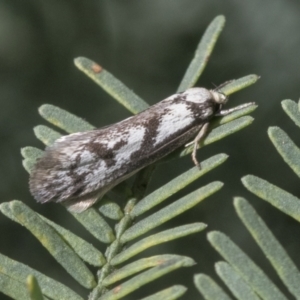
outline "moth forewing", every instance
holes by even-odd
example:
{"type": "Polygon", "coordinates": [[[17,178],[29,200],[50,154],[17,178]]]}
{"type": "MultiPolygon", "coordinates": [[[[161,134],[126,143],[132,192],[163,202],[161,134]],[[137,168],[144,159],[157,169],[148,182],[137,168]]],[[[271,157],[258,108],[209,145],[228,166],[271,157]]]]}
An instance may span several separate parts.
{"type": "Polygon", "coordinates": [[[37,162],[30,176],[30,191],[37,201],[43,203],[51,201],[60,202],[67,206],[70,211],[77,212],[83,211],[92,205],[117,184],[126,179],[144,167],[156,161],[189,142],[193,139],[194,148],[192,156],[194,162],[199,165],[196,156],[196,150],[200,140],[204,138],[210,119],[216,115],[223,115],[242,108],[253,103],[246,104],[226,111],[221,109],[227,101],[227,96],[215,90],[210,90],[203,88],[192,88],[182,93],[175,94],[152,106],[137,115],[101,129],[67,135],[59,139],[51,146],[46,149],[44,154],[37,162]]]}

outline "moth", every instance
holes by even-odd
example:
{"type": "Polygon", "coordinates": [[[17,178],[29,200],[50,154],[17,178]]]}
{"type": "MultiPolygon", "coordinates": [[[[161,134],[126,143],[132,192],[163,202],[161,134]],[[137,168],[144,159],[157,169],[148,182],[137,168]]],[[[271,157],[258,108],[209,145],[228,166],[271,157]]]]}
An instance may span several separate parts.
{"type": "Polygon", "coordinates": [[[76,133],[61,137],[51,146],[47,147],[42,157],[38,159],[31,173],[29,183],[31,193],[38,202],[44,203],[52,201],[64,204],[69,211],[79,213],[90,207],[112,188],[148,165],[153,163],[162,158],[181,146],[193,144],[192,159],[196,165],[200,166],[196,157],[196,151],[200,141],[204,138],[208,128],[209,122],[214,116],[223,116],[254,104],[255,103],[246,103],[230,109],[222,110],[228,100],[227,96],[216,89],[212,90],[198,87],[188,89],[184,92],[175,94],[161,101],[136,115],[106,127],[90,131],[76,133]]]}

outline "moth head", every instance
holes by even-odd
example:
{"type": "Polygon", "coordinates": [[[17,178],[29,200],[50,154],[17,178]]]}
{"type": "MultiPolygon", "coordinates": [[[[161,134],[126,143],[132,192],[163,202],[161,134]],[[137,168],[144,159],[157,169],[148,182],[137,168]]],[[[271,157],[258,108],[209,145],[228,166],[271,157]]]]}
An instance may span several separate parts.
{"type": "Polygon", "coordinates": [[[228,100],[228,97],[226,95],[215,90],[212,90],[210,91],[214,101],[219,104],[226,104],[228,100]]]}

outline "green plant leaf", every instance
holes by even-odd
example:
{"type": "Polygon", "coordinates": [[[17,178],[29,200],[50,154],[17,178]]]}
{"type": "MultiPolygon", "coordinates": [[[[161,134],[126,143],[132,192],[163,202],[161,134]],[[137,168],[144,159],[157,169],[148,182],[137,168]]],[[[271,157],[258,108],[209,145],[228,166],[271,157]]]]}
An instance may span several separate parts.
{"type": "Polygon", "coordinates": [[[221,261],[221,262],[216,263],[215,266],[216,271],[219,276],[227,286],[236,298],[242,300],[260,300],[260,298],[254,293],[250,287],[236,271],[226,262],[221,261]]]}
{"type": "Polygon", "coordinates": [[[142,199],[132,210],[130,214],[133,218],[139,216],[170,197],[187,186],[191,183],[218,166],[224,162],[229,156],[225,154],[218,154],[202,162],[201,163],[201,170],[197,167],[192,168],[184,173],[180,175],[161,187],[142,199]]]}
{"type": "Polygon", "coordinates": [[[96,83],[99,85],[110,95],[127,109],[134,114],[136,114],[144,110],[150,106],[142,99],[120,81],[111,74],[96,63],[89,59],[84,57],[79,57],[74,60],[76,67],[82,71],[88,76],[96,83]]]}
{"type": "Polygon", "coordinates": [[[101,300],[110,300],[108,299],[116,300],[121,298],[131,293],[139,288],[144,285],[156,279],[177,269],[183,267],[187,267],[192,266],[196,263],[191,258],[185,257],[177,257],[169,260],[151,269],[141,273],[138,275],[119,285],[98,299],[101,300]]]}
{"type": "Polygon", "coordinates": [[[232,300],[226,292],[210,277],[204,274],[198,274],[194,276],[194,282],[199,292],[203,295],[204,299],[209,300],[215,300],[219,299],[226,300],[232,300]]]}
{"type": "Polygon", "coordinates": [[[240,79],[231,80],[225,85],[221,88],[220,87],[219,92],[223,93],[228,96],[234,93],[251,85],[257,82],[257,80],[261,77],[254,74],[252,74],[239,78],[240,79]]]}
{"type": "Polygon", "coordinates": [[[178,88],[178,92],[184,91],[191,87],[195,84],[202,73],[207,64],[207,63],[216,43],[221,32],[225,24],[225,17],[221,15],[215,18],[210,24],[207,28],[200,41],[197,48],[194,56],[178,88]]]}
{"type": "Polygon", "coordinates": [[[33,300],[43,300],[45,299],[42,294],[40,287],[37,280],[33,275],[29,275],[27,278],[27,286],[29,291],[30,299],[33,300]]]}
{"type": "Polygon", "coordinates": [[[220,190],[224,183],[218,182],[213,182],[201,188],[200,188],[193,192],[167,206],[138,222],[134,225],[125,231],[121,238],[121,242],[124,243],[128,242],[138,237],[156,227],[164,223],[178,215],[193,207],[217,191],[220,190]]]}
{"type": "Polygon", "coordinates": [[[211,244],[221,255],[241,276],[244,280],[261,298],[265,300],[284,299],[286,300],[286,298],[276,286],[254,262],[236,245],[224,234],[220,232],[215,231],[208,233],[208,239],[211,244]]]}
{"type": "Polygon", "coordinates": [[[68,230],[64,228],[44,217],[40,215],[39,215],[42,219],[44,221],[49,225],[65,240],[78,255],[83,260],[94,266],[100,266],[105,265],[106,261],[102,253],[98,250],[91,244],[87,242],[78,236],[74,234],[68,230]]]}
{"type": "Polygon", "coordinates": [[[192,224],[189,224],[177,227],[157,233],[149,236],[139,241],[132,245],[116,256],[111,260],[111,264],[115,266],[125,261],[143,251],[153,246],[173,240],[191,234],[201,231],[206,228],[206,225],[202,223],[196,223],[192,224]]]}
{"type": "Polygon", "coordinates": [[[254,119],[252,117],[248,116],[244,116],[244,117],[239,118],[230,122],[213,129],[208,134],[206,138],[203,142],[203,145],[207,145],[217,141],[240,130],[244,128],[252,123],[254,119]]]}
{"type": "Polygon", "coordinates": [[[28,146],[21,149],[21,154],[24,158],[24,160],[22,162],[23,166],[28,173],[30,174],[32,169],[33,168],[35,164],[37,159],[43,155],[43,151],[37,148],[29,146],[28,146]]]}
{"type": "Polygon", "coordinates": [[[35,161],[43,155],[43,151],[35,147],[28,146],[21,149],[21,156],[22,154],[23,158],[33,160],[35,161]]]}
{"type": "Polygon", "coordinates": [[[114,202],[107,200],[101,199],[101,205],[99,208],[99,210],[104,216],[109,218],[113,220],[120,220],[124,215],[119,205],[114,202]]]}
{"type": "Polygon", "coordinates": [[[271,127],[268,129],[268,133],[269,137],[277,150],[284,160],[297,175],[299,178],[300,176],[300,150],[289,137],[281,128],[277,127],[271,127]]]}
{"type": "Polygon", "coordinates": [[[41,125],[39,125],[35,127],[34,126],[34,130],[35,136],[47,146],[50,146],[59,138],[63,136],[58,132],[52,129],[47,126],[41,125]]]}
{"type": "Polygon", "coordinates": [[[144,270],[153,267],[160,265],[175,258],[179,258],[183,256],[166,254],[167,255],[158,255],[140,259],[128,264],[121,268],[117,270],[116,270],[105,278],[102,283],[104,286],[108,286],[127,277],[131,276],[144,270]]]}
{"type": "Polygon", "coordinates": [[[177,299],[183,295],[187,290],[187,288],[181,285],[175,285],[168,288],[149,296],[141,299],[142,300],[170,300],[177,299]]]}
{"type": "Polygon", "coordinates": [[[15,299],[23,300],[30,299],[28,295],[28,291],[26,285],[27,277],[31,275],[35,276],[38,281],[42,291],[43,295],[55,300],[69,299],[76,300],[84,300],[81,297],[69,288],[62,284],[29,267],[23,264],[9,258],[0,253],[0,290],[7,295],[15,299]]]}
{"type": "Polygon", "coordinates": [[[103,217],[93,208],[90,208],[85,211],[81,213],[72,213],[73,217],[83,225],[93,236],[99,240],[104,243],[110,243],[114,241],[115,237],[113,231],[103,217]]]}
{"type": "Polygon", "coordinates": [[[22,300],[30,300],[30,298],[28,294],[28,290],[25,283],[20,282],[11,278],[10,274],[8,275],[2,274],[2,272],[0,272],[0,288],[1,292],[8,296],[9,296],[13,299],[22,300]]]}
{"type": "Polygon", "coordinates": [[[244,177],[243,176],[242,181],[243,185],[251,192],[259,197],[264,200],[265,200],[275,207],[300,222],[300,199],[272,184],[258,177],[252,175],[248,175],[244,177]]]}
{"type": "Polygon", "coordinates": [[[23,159],[22,162],[22,164],[25,170],[30,174],[36,162],[35,160],[27,159],[23,159]]]}
{"type": "Polygon", "coordinates": [[[295,123],[299,128],[300,126],[300,112],[297,103],[291,100],[290,100],[286,99],[288,100],[283,100],[281,103],[283,109],[286,113],[295,123]]]}
{"type": "Polygon", "coordinates": [[[78,117],[72,114],[67,111],[53,105],[48,104],[44,104],[39,108],[39,112],[42,117],[50,123],[62,129],[68,133],[73,133],[86,131],[90,130],[94,130],[92,129],[96,128],[81,118],[78,117]]]}
{"type": "Polygon", "coordinates": [[[241,198],[235,198],[234,203],[236,210],[238,215],[266,256],[271,263],[275,270],[290,292],[297,298],[300,294],[300,288],[299,284],[300,280],[300,275],[299,271],[288,255],[284,249],[260,217],[249,203],[245,199],[241,198]]]}
{"type": "Polygon", "coordinates": [[[19,223],[27,228],[40,242],[50,253],[55,258],[57,262],[61,264],[71,276],[86,288],[90,288],[94,287],[96,283],[94,279],[93,275],[79,257],[57,233],[33,211],[22,202],[14,200],[10,202],[1,204],[0,209],[2,213],[14,221],[19,223]]]}

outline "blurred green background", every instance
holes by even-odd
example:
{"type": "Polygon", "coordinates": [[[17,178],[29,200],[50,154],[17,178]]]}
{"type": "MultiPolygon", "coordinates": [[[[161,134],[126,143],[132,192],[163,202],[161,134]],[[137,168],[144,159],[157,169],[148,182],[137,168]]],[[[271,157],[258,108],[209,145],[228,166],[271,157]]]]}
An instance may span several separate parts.
{"type": "MultiPolygon", "coordinates": [[[[223,181],[225,186],[221,191],[190,211],[163,226],[165,228],[200,221],[208,224],[208,230],[221,230],[230,236],[268,273],[272,280],[281,287],[279,280],[235,214],[232,203],[233,196],[241,195],[249,199],[296,263],[300,264],[299,224],[243,189],[240,179],[243,175],[252,174],[259,176],[299,196],[299,180],[282,160],[268,138],[266,131],[269,126],[278,125],[289,134],[296,144],[300,145],[299,130],[281,109],[280,101],[284,99],[298,100],[300,93],[300,2],[279,0],[252,1],[190,0],[181,1],[111,0],[101,1],[29,0],[25,1],[9,0],[0,0],[0,188],[1,202],[17,199],[22,200],[33,209],[86,238],[104,251],[104,246],[96,242],[61,206],[53,204],[43,205],[36,204],[28,190],[28,175],[21,165],[20,148],[29,145],[44,148],[34,136],[32,128],[39,124],[46,124],[38,114],[37,108],[44,103],[54,104],[84,118],[99,128],[131,115],[74,66],[73,59],[79,56],[85,56],[97,62],[126,84],[149,103],[153,104],[174,93],[193,55],[195,49],[205,29],[214,17],[220,14],[225,15],[227,22],[208,65],[197,85],[211,88],[225,81],[254,73],[262,76],[257,84],[233,95],[228,106],[233,106],[254,100],[260,106],[254,114],[255,122],[245,129],[221,141],[202,149],[198,153],[198,159],[203,160],[222,151],[231,157],[220,167],[196,182],[173,199],[215,180],[223,181]]],[[[83,295],[87,293],[63,270],[37,241],[25,229],[0,214],[0,252],[35,268],[63,282],[83,295]]],[[[199,263],[194,267],[177,271],[144,288],[141,294],[135,294],[136,298],[146,295],[175,283],[180,283],[189,286],[189,291],[184,298],[196,297],[197,293],[192,283],[192,274],[204,272],[214,276],[213,263],[221,259],[206,242],[206,233],[202,232],[152,249],[140,256],[147,256],[157,253],[176,253],[193,257],[199,263]]],[[[189,157],[159,167],[150,186],[151,191],[194,165],[189,157]]]]}

